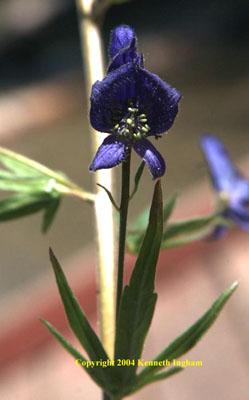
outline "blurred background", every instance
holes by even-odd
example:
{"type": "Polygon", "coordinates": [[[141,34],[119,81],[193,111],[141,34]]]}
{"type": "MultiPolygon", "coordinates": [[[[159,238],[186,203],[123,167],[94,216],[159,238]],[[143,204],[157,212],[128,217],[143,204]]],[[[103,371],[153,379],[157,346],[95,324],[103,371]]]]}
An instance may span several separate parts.
{"type": "MultiPolygon", "coordinates": [[[[249,79],[249,5],[247,0],[227,1],[183,1],[135,0],[109,8],[102,27],[103,43],[108,64],[108,46],[110,30],[119,24],[130,24],[135,30],[139,40],[139,50],[145,54],[145,67],[158,75],[183,93],[179,114],[170,132],[158,143],[167,163],[167,172],[164,182],[164,198],[176,191],[181,192],[175,218],[205,213],[213,206],[212,190],[208,184],[205,164],[199,146],[200,135],[206,132],[215,133],[223,140],[233,158],[249,179],[249,124],[248,101],[249,79]]],[[[81,58],[76,9],[74,0],[0,0],[0,145],[30,157],[56,170],[62,171],[87,190],[93,190],[88,167],[91,161],[87,108],[81,58]]],[[[84,300],[83,286],[93,302],[88,312],[96,322],[93,284],[94,262],[93,252],[94,234],[91,208],[74,200],[65,199],[62,204],[51,230],[45,235],[41,234],[41,218],[39,214],[0,225],[0,313],[2,324],[0,339],[4,382],[0,388],[0,396],[5,399],[35,399],[46,384],[46,399],[82,398],[86,393],[97,399],[99,394],[91,385],[89,390],[81,383],[82,373],[70,370],[73,364],[49,338],[37,320],[41,313],[53,309],[50,322],[52,322],[59,303],[47,255],[49,245],[53,248],[84,300]],[[68,386],[60,392],[52,373],[58,371],[58,383],[65,374],[68,386]],[[75,378],[77,388],[76,393],[71,389],[75,378]],[[30,385],[30,364],[34,369],[30,385]],[[48,359],[55,364],[46,365],[48,359]],[[12,348],[8,352],[6,343],[12,348]]],[[[184,373],[188,378],[176,377],[169,383],[161,383],[162,399],[167,385],[171,399],[199,399],[202,388],[208,377],[215,382],[206,398],[233,399],[238,386],[241,391],[240,399],[245,399],[249,389],[246,379],[249,357],[248,350],[248,287],[249,283],[248,266],[249,244],[247,235],[236,231],[217,244],[197,244],[179,252],[171,251],[161,262],[162,276],[167,277],[158,290],[168,294],[165,300],[170,308],[166,313],[171,322],[164,339],[171,339],[195,320],[233,279],[243,279],[237,301],[226,316],[211,340],[214,349],[219,347],[221,354],[209,361],[209,368],[184,373]],[[231,376],[235,392],[223,381],[231,376]],[[201,378],[196,390],[190,389],[197,376],[201,378]],[[230,363],[223,360],[229,354],[230,363]],[[221,346],[220,341],[225,335],[226,339],[221,346]],[[182,382],[182,390],[175,387],[182,382]],[[184,302],[188,310],[182,310],[184,302]],[[214,373],[215,366],[220,372],[214,373]]],[[[149,203],[152,192],[151,178],[146,170],[143,179],[143,188],[131,206],[130,221],[149,203]]],[[[160,350],[158,334],[161,316],[158,310],[157,326],[149,338],[148,355],[160,350]]],[[[206,345],[195,350],[196,358],[211,357],[206,338],[206,345]]],[[[63,315],[58,323],[65,331],[63,315]]],[[[121,171],[116,167],[117,182],[121,171]]],[[[160,310],[164,310],[163,293],[160,310]]],[[[134,156],[134,164],[138,166],[138,160],[134,156]]]]}

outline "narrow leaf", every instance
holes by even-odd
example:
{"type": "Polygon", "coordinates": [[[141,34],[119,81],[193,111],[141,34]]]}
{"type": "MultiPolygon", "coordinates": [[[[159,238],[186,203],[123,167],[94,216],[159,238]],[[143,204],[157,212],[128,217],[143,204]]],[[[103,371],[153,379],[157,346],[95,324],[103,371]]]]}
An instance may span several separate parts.
{"type": "Polygon", "coordinates": [[[32,214],[37,212],[44,208],[49,204],[50,200],[50,196],[42,193],[35,195],[28,195],[22,194],[12,195],[4,198],[0,200],[0,222],[1,222],[18,218],[32,214]]]}
{"type": "Polygon", "coordinates": [[[42,228],[42,232],[45,233],[46,233],[51,226],[52,223],[58,210],[60,203],[60,197],[53,199],[46,209],[45,210],[43,218],[42,228]]]}
{"type": "Polygon", "coordinates": [[[40,177],[21,177],[13,175],[8,175],[5,177],[0,176],[0,190],[27,193],[43,192],[48,182],[48,178],[40,177]]]}
{"type": "MultiPolygon", "coordinates": [[[[220,296],[213,304],[207,312],[199,319],[188,329],[168,346],[153,360],[156,361],[161,361],[166,360],[170,361],[174,359],[178,358],[184,354],[192,348],[202,337],[206,332],[212,325],[218,316],[224,306],[239,284],[236,281],[231,287],[223,292],[220,296]]],[[[142,370],[138,376],[141,380],[150,375],[150,376],[155,374],[157,370],[164,368],[163,366],[147,366],[142,370]]]]}
{"type": "MultiPolygon", "coordinates": [[[[154,284],[156,268],[162,237],[163,224],[162,205],[162,194],[160,181],[158,181],[155,187],[151,208],[148,227],[130,280],[129,286],[126,285],[122,298],[117,323],[115,350],[115,359],[128,359],[133,360],[139,359],[142,352],[144,341],[151,323],[157,296],[154,292],[154,284]]],[[[137,363],[133,366],[122,368],[120,379],[124,387],[131,384],[135,378],[135,374],[137,363]]]]}
{"type": "Polygon", "coordinates": [[[140,179],[141,179],[145,164],[145,163],[143,160],[139,167],[136,173],[134,180],[134,188],[131,195],[130,196],[130,201],[133,198],[137,191],[139,185],[140,179]]]}
{"type": "Polygon", "coordinates": [[[24,177],[31,176],[36,177],[41,175],[41,174],[38,170],[31,167],[26,163],[24,162],[26,158],[8,150],[0,147],[0,160],[4,166],[14,172],[16,176],[24,177]]]}
{"type": "Polygon", "coordinates": [[[73,294],[71,289],[68,284],[67,280],[59,263],[52,251],[50,248],[50,258],[54,271],[58,287],[64,306],[68,321],[72,330],[87,353],[91,360],[109,359],[98,337],[90,325],[84,313],[73,294]]]}
{"type": "Polygon", "coordinates": [[[67,351],[77,360],[82,360],[79,363],[81,366],[94,381],[95,383],[105,390],[107,390],[110,388],[106,386],[106,383],[104,379],[103,381],[99,375],[99,369],[102,368],[94,367],[93,368],[84,366],[80,363],[83,361],[87,362],[88,360],[63,337],[51,324],[46,321],[42,319],[40,319],[40,320],[49,330],[52,334],[67,351]]]}
{"type": "Polygon", "coordinates": [[[98,183],[96,184],[103,189],[104,189],[108,196],[112,204],[119,213],[120,209],[116,203],[110,191],[104,186],[98,183]]]}
{"type": "Polygon", "coordinates": [[[160,373],[153,375],[146,376],[144,379],[139,379],[139,375],[137,382],[127,395],[136,392],[149,384],[151,384],[157,382],[161,380],[164,380],[184,370],[184,368],[180,367],[172,367],[161,373],[160,373]]]}
{"type": "MultiPolygon", "coordinates": [[[[137,254],[138,252],[144,237],[147,224],[148,224],[149,216],[149,208],[147,208],[137,219],[134,224],[133,228],[128,231],[127,239],[127,243],[129,250],[132,254],[137,254]]],[[[174,208],[177,197],[177,193],[176,193],[174,194],[173,194],[165,205],[163,209],[163,217],[164,223],[166,223],[170,216],[174,208]]]]}
{"type": "MultiPolygon", "coordinates": [[[[88,321],[84,313],[73,294],[60,265],[50,248],[50,258],[56,278],[57,283],[69,324],[74,333],[92,361],[107,360],[109,359],[98,337],[88,321]]],[[[108,382],[108,388],[114,387],[117,383],[115,379],[115,375],[114,368],[99,368],[99,375],[103,381],[108,382]]]]}
{"type": "Polygon", "coordinates": [[[164,223],[166,223],[170,217],[174,208],[178,195],[178,194],[176,191],[170,198],[165,205],[163,209],[163,217],[164,223]]]}
{"type": "Polygon", "coordinates": [[[213,214],[207,217],[197,217],[195,218],[177,222],[170,224],[167,225],[163,235],[163,241],[169,238],[171,238],[181,234],[187,233],[199,230],[204,228],[211,224],[215,219],[218,216],[215,214],[213,214]]]}
{"type": "Polygon", "coordinates": [[[197,241],[206,239],[210,234],[213,228],[212,225],[211,227],[193,233],[182,236],[178,238],[170,238],[163,241],[161,249],[170,249],[183,246],[197,241]]]}

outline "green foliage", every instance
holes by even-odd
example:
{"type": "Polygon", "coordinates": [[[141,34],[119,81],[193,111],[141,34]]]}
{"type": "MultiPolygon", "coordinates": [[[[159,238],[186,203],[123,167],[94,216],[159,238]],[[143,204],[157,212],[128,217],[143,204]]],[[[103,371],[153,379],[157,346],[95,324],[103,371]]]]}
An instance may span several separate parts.
{"type": "MultiPolygon", "coordinates": [[[[55,275],[57,284],[69,324],[73,332],[92,361],[108,360],[108,357],[98,337],[92,328],[66,280],[66,278],[58,261],[50,248],[50,258],[55,275]]],[[[92,369],[95,369],[94,376],[95,381],[98,380],[98,384],[107,391],[115,391],[117,384],[115,376],[115,372],[113,368],[107,368],[105,369],[101,366],[96,366],[92,369]]],[[[53,329],[46,322],[46,325],[63,346],[74,356],[73,350],[65,343],[61,335],[53,329]]],[[[81,358],[76,354],[77,358],[81,358]]]]}
{"type": "Polygon", "coordinates": [[[90,200],[91,196],[87,194],[61,174],[55,172],[36,162],[18,154],[0,147],[0,161],[6,169],[0,169],[0,191],[8,192],[13,192],[13,194],[4,197],[0,199],[0,221],[5,221],[22,217],[41,211],[43,211],[42,231],[45,232],[48,230],[52,223],[59,207],[62,196],[67,195],[73,195],[90,200]]]}
{"type": "Polygon", "coordinates": [[[59,200],[48,195],[44,193],[32,193],[28,195],[24,194],[17,194],[6,197],[0,200],[0,220],[1,222],[18,218],[35,213],[41,210],[45,210],[43,222],[43,231],[45,232],[49,227],[52,221],[56,211],[59,200]],[[53,213],[50,212],[53,207],[53,213]]]}
{"type": "Polygon", "coordinates": [[[143,173],[145,164],[143,160],[139,167],[136,173],[134,180],[134,188],[130,196],[130,201],[133,198],[136,193],[138,189],[139,183],[143,173]]]}
{"type": "MultiPolygon", "coordinates": [[[[131,253],[135,254],[138,253],[140,247],[143,240],[143,239],[148,222],[150,210],[148,206],[140,215],[139,215],[132,228],[133,229],[129,229],[127,239],[127,244],[129,249],[131,253]]],[[[171,215],[175,205],[177,197],[177,193],[174,193],[170,198],[163,208],[163,220],[164,224],[166,224],[171,215]]]]}
{"type": "MultiPolygon", "coordinates": [[[[215,321],[225,304],[237,287],[237,283],[235,283],[219,297],[206,313],[189,328],[169,345],[153,360],[153,366],[146,366],[136,375],[138,363],[142,353],[144,342],[150,326],[155,306],[157,296],[154,292],[154,285],[156,268],[163,232],[163,219],[162,196],[160,181],[158,181],[155,187],[147,230],[128,286],[125,287],[118,314],[116,330],[115,355],[116,364],[105,368],[100,365],[89,368],[82,366],[95,382],[113,399],[119,399],[137,391],[147,385],[167,378],[181,371],[183,367],[177,366],[166,368],[167,364],[159,363],[166,360],[169,362],[180,357],[192,348],[202,337],[215,321]],[[131,361],[130,365],[122,366],[117,366],[118,359],[131,361]]],[[[98,337],[92,328],[71,290],[60,265],[51,250],[50,256],[58,287],[70,327],[89,357],[90,361],[108,360],[108,357],[98,337]]],[[[47,322],[42,320],[44,324],[61,344],[74,358],[87,362],[88,360],[66,341],[66,339],[47,322]]]]}
{"type": "Polygon", "coordinates": [[[178,193],[176,192],[169,198],[168,202],[165,205],[163,209],[163,218],[164,224],[166,224],[172,213],[174,209],[178,195],[178,193]]]}
{"type": "Polygon", "coordinates": [[[100,187],[105,191],[109,198],[111,202],[115,209],[116,209],[119,213],[120,209],[114,199],[110,191],[104,186],[100,184],[96,184],[100,187]]]}
{"type": "Polygon", "coordinates": [[[148,227],[133,271],[130,280],[129,286],[125,287],[121,302],[117,321],[115,351],[115,359],[131,360],[135,360],[135,366],[125,367],[119,369],[120,377],[121,392],[127,391],[130,386],[135,381],[137,364],[136,360],[140,358],[146,336],[150,326],[153,315],[157,297],[154,291],[154,284],[156,268],[162,238],[163,228],[162,194],[160,180],[155,186],[153,199],[150,214],[148,227]]]}
{"type": "Polygon", "coordinates": [[[160,373],[154,374],[155,375],[151,374],[149,375],[144,377],[143,379],[138,377],[137,380],[137,381],[134,385],[131,392],[129,394],[136,392],[146,386],[152,383],[154,383],[161,380],[164,380],[174,375],[179,372],[183,371],[184,369],[181,367],[176,366],[178,367],[174,367],[167,369],[167,370],[160,373]]]}
{"type": "MultiPolygon", "coordinates": [[[[231,287],[223,292],[220,296],[213,304],[207,312],[199,319],[188,329],[176,339],[159,354],[153,361],[157,362],[166,360],[171,361],[178,358],[184,354],[192,348],[203,336],[206,332],[212,325],[218,316],[222,309],[226,303],[238,286],[237,281],[231,287]]],[[[157,365],[159,366],[147,366],[139,373],[138,378],[138,384],[146,381],[150,377],[156,376],[157,371],[165,367],[157,365]]]]}
{"type": "MultiPolygon", "coordinates": [[[[177,193],[174,193],[164,207],[163,212],[163,216],[165,228],[164,230],[161,248],[164,249],[169,249],[185,245],[189,243],[207,238],[216,226],[221,225],[231,228],[231,223],[222,216],[223,209],[217,208],[214,212],[207,216],[194,218],[176,222],[168,223],[168,219],[169,219],[175,206],[177,197],[177,193]]],[[[144,236],[149,213],[148,207],[143,213],[139,215],[132,228],[128,232],[127,243],[130,253],[137,254],[141,245],[144,236]]]]}
{"type": "MultiPolygon", "coordinates": [[[[49,329],[49,330],[52,334],[65,349],[66,350],[76,359],[74,360],[79,360],[87,362],[88,360],[76,349],[48,322],[42,319],[39,320],[49,329]]],[[[79,362],[79,363],[89,376],[95,381],[95,383],[105,390],[107,389],[105,380],[102,380],[102,378],[99,373],[99,371],[95,368],[89,368],[85,366],[84,365],[83,367],[81,362],[79,362]]]]}

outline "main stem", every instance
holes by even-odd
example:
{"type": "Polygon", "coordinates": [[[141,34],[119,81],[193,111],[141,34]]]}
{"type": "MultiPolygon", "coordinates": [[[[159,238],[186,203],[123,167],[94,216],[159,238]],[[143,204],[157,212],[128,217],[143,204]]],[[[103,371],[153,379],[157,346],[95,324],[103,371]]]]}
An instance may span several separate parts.
{"type": "MultiPolygon", "coordinates": [[[[96,185],[96,183],[100,183],[112,192],[112,169],[108,170],[99,170],[93,174],[96,190],[95,205],[96,238],[98,249],[97,275],[98,277],[98,303],[101,339],[104,347],[110,359],[113,359],[114,351],[115,323],[115,294],[116,288],[114,255],[115,251],[114,224],[113,207],[108,197],[102,188],[96,185]]],[[[79,17],[79,28],[81,41],[87,91],[87,99],[90,99],[92,85],[98,80],[102,80],[104,75],[103,59],[103,55],[101,43],[101,38],[98,25],[92,18],[93,12],[93,8],[95,0],[76,0],[79,17]]],[[[103,133],[99,134],[89,127],[92,143],[92,158],[104,139],[103,133]]]]}
{"type": "Polygon", "coordinates": [[[119,242],[118,265],[118,270],[117,291],[116,314],[116,318],[118,314],[123,287],[123,278],[124,264],[125,252],[126,236],[127,220],[129,200],[130,184],[130,161],[131,155],[130,152],[127,158],[122,165],[122,172],[121,195],[120,214],[119,237],[119,242]]]}

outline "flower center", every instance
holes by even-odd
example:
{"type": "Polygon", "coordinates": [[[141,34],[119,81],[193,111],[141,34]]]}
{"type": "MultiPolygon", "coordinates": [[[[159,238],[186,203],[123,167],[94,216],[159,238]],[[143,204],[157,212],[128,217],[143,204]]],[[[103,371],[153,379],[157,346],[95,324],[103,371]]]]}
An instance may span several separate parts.
{"type": "Polygon", "coordinates": [[[120,135],[126,139],[133,141],[137,141],[148,136],[148,132],[150,131],[150,127],[147,124],[147,119],[145,114],[140,114],[138,109],[133,107],[129,107],[127,115],[121,119],[119,123],[115,125],[113,130],[116,134],[120,135]]]}

